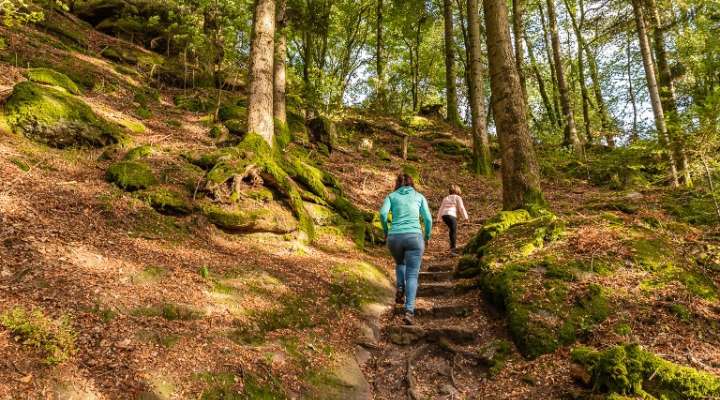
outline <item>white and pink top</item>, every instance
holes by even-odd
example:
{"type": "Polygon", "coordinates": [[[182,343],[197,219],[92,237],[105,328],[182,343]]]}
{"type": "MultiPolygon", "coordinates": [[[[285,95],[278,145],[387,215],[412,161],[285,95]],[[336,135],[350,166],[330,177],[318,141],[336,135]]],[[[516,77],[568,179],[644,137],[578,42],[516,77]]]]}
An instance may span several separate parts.
{"type": "Polygon", "coordinates": [[[462,198],[457,195],[453,194],[445,197],[442,202],[437,215],[437,219],[440,220],[442,216],[449,215],[457,218],[458,210],[461,212],[464,219],[467,220],[469,219],[468,214],[464,206],[462,198]]]}

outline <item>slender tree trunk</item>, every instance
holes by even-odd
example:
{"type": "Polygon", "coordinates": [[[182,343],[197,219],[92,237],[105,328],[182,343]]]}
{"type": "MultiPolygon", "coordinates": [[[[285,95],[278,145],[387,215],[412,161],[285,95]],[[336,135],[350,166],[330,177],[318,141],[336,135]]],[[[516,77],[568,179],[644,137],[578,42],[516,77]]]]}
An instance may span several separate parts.
{"type": "Polygon", "coordinates": [[[628,34],[627,53],[627,67],[628,89],[629,98],[631,105],[633,113],[633,123],[631,135],[631,140],[636,142],[640,140],[638,126],[638,114],[635,94],[632,76],[632,67],[631,69],[633,63],[631,55],[631,41],[630,34],[628,34]]]}
{"type": "Polygon", "coordinates": [[[557,81],[556,67],[553,58],[550,35],[548,31],[542,4],[539,1],[538,5],[539,13],[541,18],[541,22],[543,33],[543,42],[546,53],[547,60],[550,71],[550,76],[553,89],[553,107],[555,111],[556,120],[559,127],[563,126],[563,116],[562,116],[559,98],[559,91],[557,81]]]}
{"type": "Polygon", "coordinates": [[[590,103],[587,86],[585,80],[583,52],[581,47],[578,47],[577,61],[578,67],[578,79],[580,83],[582,102],[582,106],[584,123],[585,135],[588,143],[593,143],[593,134],[591,124],[589,108],[590,108],[590,103]]]}
{"type": "Polygon", "coordinates": [[[376,11],[376,50],[375,59],[376,63],[377,83],[376,91],[377,99],[380,110],[386,110],[385,76],[384,75],[383,50],[384,43],[383,42],[383,0],[377,0],[376,11]]]}
{"type": "Polygon", "coordinates": [[[546,91],[544,80],[537,64],[532,45],[529,41],[525,33],[524,37],[532,70],[538,85],[538,89],[549,119],[553,126],[558,126],[558,123],[556,119],[556,115],[546,91]]]}
{"type": "Polygon", "coordinates": [[[468,50],[468,61],[469,77],[468,81],[471,116],[471,126],[473,142],[473,169],[476,174],[488,175],[492,174],[489,141],[485,123],[485,111],[483,83],[484,78],[482,68],[480,42],[480,26],[478,0],[467,0],[468,50]]]}
{"type": "Polygon", "coordinates": [[[457,97],[457,91],[455,77],[454,30],[453,23],[452,0],[443,0],[444,22],[444,34],[446,78],[447,119],[448,122],[456,126],[462,125],[458,110],[457,97]]]}
{"type": "Polygon", "coordinates": [[[287,0],[278,0],[276,15],[276,27],[277,31],[274,54],[274,85],[273,112],[275,120],[284,125],[287,123],[286,109],[286,59],[287,55],[286,18],[286,10],[287,0]]]}
{"type": "Polygon", "coordinates": [[[648,9],[652,18],[654,27],[653,32],[653,39],[655,59],[657,65],[659,77],[659,89],[661,102],[667,123],[668,135],[674,154],[679,175],[682,179],[684,184],[688,187],[692,187],[692,181],[688,165],[688,158],[685,150],[684,137],[678,112],[674,82],[668,61],[665,45],[664,31],[658,8],[655,0],[647,0],[648,9]]]}
{"type": "Polygon", "coordinates": [[[526,110],[511,44],[507,7],[505,0],[483,0],[491,87],[493,112],[498,134],[502,156],[503,208],[509,210],[545,203],[540,186],[539,170],[528,126],[526,110]]]}
{"type": "Polygon", "coordinates": [[[559,91],[565,125],[564,126],[564,145],[573,148],[578,155],[583,155],[583,146],[578,136],[573,111],[570,102],[570,96],[565,77],[562,61],[560,44],[555,9],[554,0],[547,0],[549,25],[551,35],[553,54],[559,91]]]}
{"type": "Polygon", "coordinates": [[[632,0],[632,4],[633,8],[639,43],[643,61],[648,89],[655,120],[656,128],[658,132],[658,139],[660,143],[666,150],[666,157],[669,162],[671,171],[672,183],[674,187],[678,187],[679,183],[675,160],[673,154],[669,149],[667,128],[665,122],[664,113],[656,80],[655,69],[653,62],[645,24],[644,15],[641,0],[632,0]]]}
{"type": "Polygon", "coordinates": [[[248,132],[258,134],[264,138],[272,148],[274,135],[273,106],[273,67],[275,23],[275,0],[256,0],[255,5],[253,28],[253,36],[251,44],[249,76],[248,123],[248,132]]]}
{"type": "Polygon", "coordinates": [[[527,106],[528,99],[525,74],[524,69],[524,59],[523,42],[522,38],[524,30],[524,24],[525,0],[512,0],[513,34],[516,66],[519,76],[524,100],[527,106]]]}
{"type": "Polygon", "coordinates": [[[578,23],[576,17],[569,4],[568,0],[564,0],[570,17],[571,22],[577,38],[579,47],[585,52],[592,82],[592,86],[598,113],[601,123],[602,132],[605,137],[609,147],[614,147],[614,129],[609,116],[607,107],[603,98],[600,80],[595,56],[592,52],[587,42],[582,34],[582,29],[585,19],[585,12],[583,0],[579,0],[580,22],[578,23]]]}

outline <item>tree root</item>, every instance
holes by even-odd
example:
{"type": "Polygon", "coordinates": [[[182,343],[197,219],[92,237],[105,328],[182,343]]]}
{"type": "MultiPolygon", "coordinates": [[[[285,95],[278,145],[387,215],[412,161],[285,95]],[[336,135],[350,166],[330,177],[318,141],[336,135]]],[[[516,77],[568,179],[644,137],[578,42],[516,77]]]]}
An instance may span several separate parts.
{"type": "Polygon", "coordinates": [[[407,393],[409,398],[413,400],[420,400],[420,396],[417,392],[416,386],[417,382],[412,373],[413,369],[413,366],[419,357],[426,351],[429,346],[428,344],[424,344],[413,351],[408,357],[407,362],[406,379],[408,386],[407,393]]]}

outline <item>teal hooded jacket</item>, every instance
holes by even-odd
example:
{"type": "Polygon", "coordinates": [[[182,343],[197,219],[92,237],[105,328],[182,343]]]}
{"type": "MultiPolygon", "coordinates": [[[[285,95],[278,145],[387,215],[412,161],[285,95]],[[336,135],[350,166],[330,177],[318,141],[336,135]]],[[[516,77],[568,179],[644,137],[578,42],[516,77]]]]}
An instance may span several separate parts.
{"type": "Polygon", "coordinates": [[[424,223],[424,237],[426,241],[430,240],[432,228],[432,218],[426,198],[410,186],[403,186],[390,194],[386,197],[380,210],[380,220],[384,231],[386,235],[409,233],[422,233],[421,225],[419,220],[421,216],[424,223]],[[391,226],[388,230],[388,214],[392,214],[391,226]]]}

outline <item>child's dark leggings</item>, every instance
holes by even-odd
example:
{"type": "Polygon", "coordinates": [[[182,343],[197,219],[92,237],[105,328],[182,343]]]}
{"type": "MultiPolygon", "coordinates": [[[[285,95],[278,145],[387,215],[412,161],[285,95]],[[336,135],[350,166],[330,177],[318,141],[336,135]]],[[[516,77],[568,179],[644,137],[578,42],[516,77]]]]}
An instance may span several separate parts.
{"type": "Polygon", "coordinates": [[[441,217],[449,229],[449,233],[450,247],[452,250],[456,249],[457,231],[457,218],[453,216],[449,215],[445,215],[441,217]]]}

